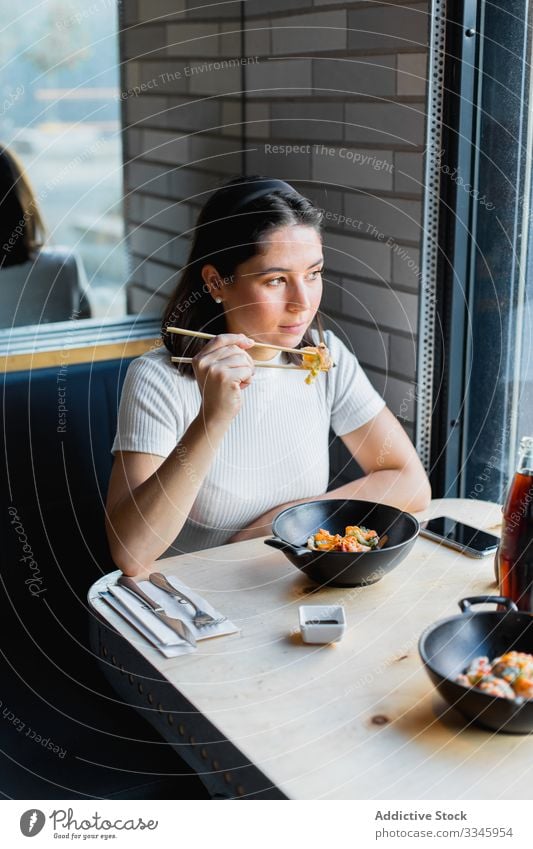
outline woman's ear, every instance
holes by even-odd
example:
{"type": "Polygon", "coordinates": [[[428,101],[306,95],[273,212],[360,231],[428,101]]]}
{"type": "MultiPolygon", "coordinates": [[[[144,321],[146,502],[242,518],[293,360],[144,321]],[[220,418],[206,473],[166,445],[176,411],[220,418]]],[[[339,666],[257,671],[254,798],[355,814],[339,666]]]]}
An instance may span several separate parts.
{"type": "Polygon", "coordinates": [[[214,299],[219,303],[222,301],[222,296],[223,285],[216,268],[211,264],[205,264],[201,270],[201,275],[206,288],[214,299]]]}

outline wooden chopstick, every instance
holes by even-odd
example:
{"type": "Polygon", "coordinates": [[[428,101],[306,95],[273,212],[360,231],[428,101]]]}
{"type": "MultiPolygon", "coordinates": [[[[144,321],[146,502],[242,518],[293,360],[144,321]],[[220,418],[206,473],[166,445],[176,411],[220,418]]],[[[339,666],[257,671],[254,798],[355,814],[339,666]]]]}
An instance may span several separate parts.
{"type": "MultiPolygon", "coordinates": [[[[283,364],[263,362],[255,360],[254,362],[257,367],[275,368],[292,369],[296,369],[300,371],[306,371],[309,370],[301,366],[292,364],[283,364]]],[[[185,357],[171,356],[171,362],[181,363],[185,363],[189,364],[193,362],[191,357],[185,357]]],[[[321,369],[321,371],[327,371],[327,369],[321,369]]]]}
{"type": "MultiPolygon", "coordinates": [[[[211,339],[215,338],[215,334],[211,334],[203,332],[170,326],[166,328],[167,332],[188,336],[206,339],[211,339]]],[[[310,353],[301,349],[272,345],[264,343],[255,342],[255,347],[263,348],[304,355],[310,353]]]]}

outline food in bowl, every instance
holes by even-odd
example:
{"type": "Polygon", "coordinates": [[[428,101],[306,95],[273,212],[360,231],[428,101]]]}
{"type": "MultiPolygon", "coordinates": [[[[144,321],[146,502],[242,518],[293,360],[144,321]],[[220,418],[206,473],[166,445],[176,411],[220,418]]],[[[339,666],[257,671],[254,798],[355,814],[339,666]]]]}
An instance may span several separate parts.
{"type": "Polygon", "coordinates": [[[375,530],[370,530],[363,526],[345,526],[345,535],[335,534],[331,534],[327,530],[320,528],[318,532],[314,534],[307,539],[307,547],[312,550],[317,551],[364,552],[370,551],[378,547],[379,537],[375,530]]]}
{"type": "Polygon", "coordinates": [[[511,651],[491,661],[485,656],[475,658],[464,673],[455,678],[457,683],[483,691],[489,695],[512,699],[519,697],[525,699],[533,699],[533,655],[523,652],[511,651]]]}

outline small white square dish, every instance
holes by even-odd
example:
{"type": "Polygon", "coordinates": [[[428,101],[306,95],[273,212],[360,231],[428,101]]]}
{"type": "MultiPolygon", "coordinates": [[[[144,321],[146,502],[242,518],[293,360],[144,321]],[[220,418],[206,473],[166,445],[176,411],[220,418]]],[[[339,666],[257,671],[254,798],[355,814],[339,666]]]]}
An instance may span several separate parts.
{"type": "Polygon", "coordinates": [[[344,608],[340,605],[300,605],[299,610],[299,620],[301,635],[304,642],[318,644],[332,643],[341,640],[346,628],[346,620],[344,608]]]}

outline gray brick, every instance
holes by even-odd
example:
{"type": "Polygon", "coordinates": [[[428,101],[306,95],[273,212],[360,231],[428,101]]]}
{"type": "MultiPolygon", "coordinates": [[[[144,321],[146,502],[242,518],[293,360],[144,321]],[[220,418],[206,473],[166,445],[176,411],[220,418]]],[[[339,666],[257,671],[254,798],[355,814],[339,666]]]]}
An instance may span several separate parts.
{"type": "Polygon", "coordinates": [[[344,315],[366,321],[375,321],[380,328],[388,328],[412,334],[417,334],[418,314],[418,299],[417,295],[400,292],[395,292],[388,284],[372,285],[358,281],[346,280],[343,280],[342,307],[344,315]]]}
{"type": "Polygon", "coordinates": [[[385,396],[386,375],[368,367],[364,370],[371,383],[378,393],[387,400],[385,396]]]}
{"type": "Polygon", "coordinates": [[[186,263],[190,250],[190,240],[151,228],[141,224],[139,227],[131,232],[129,239],[130,248],[135,256],[165,263],[172,267],[179,267],[186,263]]]}
{"type": "MultiPolygon", "coordinates": [[[[185,8],[184,0],[137,0],[139,9],[138,18],[139,21],[150,21],[159,19],[163,24],[175,18],[183,19],[183,11],[185,8]]],[[[125,0],[128,6],[131,0],[125,0]]]]}
{"type": "Polygon", "coordinates": [[[179,137],[172,133],[162,131],[150,130],[144,130],[142,143],[145,157],[153,161],[157,161],[174,165],[183,164],[188,162],[190,158],[190,148],[191,144],[189,138],[179,137]]]}
{"type": "Polygon", "coordinates": [[[390,49],[399,51],[424,47],[428,44],[430,13],[426,3],[418,6],[393,8],[388,6],[351,10],[348,14],[348,47],[353,50],[384,49],[390,49]]]}
{"type": "Polygon", "coordinates": [[[267,56],[271,54],[272,50],[271,43],[272,43],[270,21],[266,18],[247,21],[245,32],[245,47],[246,55],[254,55],[267,56]]]}
{"type": "Polygon", "coordinates": [[[349,147],[341,147],[327,146],[327,152],[320,146],[318,152],[313,145],[313,179],[333,183],[339,186],[355,188],[370,188],[374,191],[391,191],[393,187],[393,164],[392,151],[379,151],[349,147]]]}
{"type": "Polygon", "coordinates": [[[140,193],[136,192],[129,196],[127,207],[127,215],[129,220],[138,223],[142,222],[144,220],[143,207],[143,203],[144,197],[140,193]]]}
{"type": "Polygon", "coordinates": [[[247,172],[252,173],[257,173],[292,181],[310,180],[311,174],[311,161],[310,156],[304,153],[296,153],[289,156],[285,156],[278,153],[266,152],[264,143],[250,143],[247,147],[247,172]]]}
{"type": "Polygon", "coordinates": [[[242,43],[240,22],[231,22],[220,24],[219,49],[219,55],[222,57],[238,57],[242,55],[241,44],[242,43]]]}
{"type": "Polygon", "coordinates": [[[336,50],[347,49],[347,12],[342,11],[321,12],[271,19],[272,33],[272,54],[280,54],[336,50]]]}
{"type": "MultiPolygon", "coordinates": [[[[175,61],[165,59],[158,62],[149,61],[140,63],[134,63],[136,69],[135,76],[135,82],[128,82],[128,88],[141,87],[143,93],[155,94],[161,96],[166,96],[176,93],[185,93],[188,87],[188,80],[184,73],[184,65],[177,65],[175,61]]],[[[128,62],[128,69],[132,64],[128,62]]]]}
{"type": "Polygon", "coordinates": [[[401,426],[414,421],[415,401],[414,403],[415,391],[414,383],[409,381],[404,381],[391,376],[382,374],[370,368],[364,369],[372,384],[385,400],[388,407],[396,416],[401,416],[401,426]]]}
{"type": "Polygon", "coordinates": [[[191,61],[187,71],[188,75],[189,89],[190,93],[212,95],[217,94],[238,93],[242,90],[241,79],[242,65],[238,62],[226,59],[211,59],[191,61]]]}
{"type": "Polygon", "coordinates": [[[254,99],[263,96],[284,98],[301,95],[302,91],[307,95],[311,95],[311,60],[301,59],[283,61],[279,60],[263,61],[246,66],[245,71],[246,89],[254,99]]]}
{"type": "Polygon", "coordinates": [[[137,157],[140,156],[143,150],[142,143],[142,133],[140,129],[132,128],[126,135],[124,143],[124,147],[123,154],[125,162],[128,162],[137,157]]]}
{"type": "Polygon", "coordinates": [[[379,327],[371,328],[344,320],[335,321],[334,331],[353,352],[364,367],[371,367],[386,371],[388,368],[389,334],[380,330],[379,327]]]}
{"type": "Polygon", "coordinates": [[[209,193],[219,185],[226,180],[226,174],[218,180],[214,179],[212,174],[198,169],[193,169],[186,167],[176,169],[171,176],[172,184],[172,189],[167,195],[175,199],[182,199],[203,205],[209,193]]]}
{"type": "Polygon", "coordinates": [[[398,192],[406,192],[416,194],[421,194],[423,189],[423,153],[396,153],[394,158],[395,162],[394,175],[394,190],[398,192]]]}
{"type": "Polygon", "coordinates": [[[147,260],[143,261],[143,272],[146,287],[162,296],[165,296],[171,293],[175,287],[177,280],[177,270],[171,266],[147,260]]]}
{"type": "Polygon", "coordinates": [[[398,245],[393,250],[393,266],[392,279],[393,283],[402,285],[411,289],[416,292],[419,291],[421,284],[420,251],[414,248],[398,245]]]}
{"type": "MultiPolygon", "coordinates": [[[[166,126],[167,116],[167,102],[166,98],[157,96],[138,96],[132,95],[126,99],[125,103],[126,113],[126,131],[130,125],[135,125],[141,126],[145,123],[153,127],[162,127],[166,126]]],[[[125,132],[126,138],[129,132],[125,132]]]]}
{"type": "Polygon", "coordinates": [[[345,136],[347,140],[353,140],[362,143],[376,143],[390,145],[415,145],[422,146],[424,142],[426,108],[424,103],[346,103],[346,127],[345,136]]]}
{"type": "Polygon", "coordinates": [[[169,234],[151,228],[142,224],[139,227],[132,229],[129,235],[129,243],[131,251],[138,257],[156,259],[167,262],[170,258],[169,246],[169,234]]]}
{"type": "Polygon", "coordinates": [[[300,103],[272,103],[272,138],[301,139],[316,141],[334,141],[342,139],[343,127],[343,106],[339,103],[318,103],[311,101],[300,103]]]}
{"type": "Polygon", "coordinates": [[[195,135],[190,138],[190,160],[195,166],[232,175],[240,171],[242,159],[240,140],[226,139],[195,135]]]}
{"type": "MultiPolygon", "coordinates": [[[[267,8],[269,13],[284,12],[295,10],[305,7],[309,7],[311,4],[310,0],[268,0],[268,6],[267,8]]],[[[247,0],[246,7],[246,15],[247,19],[255,15],[264,15],[266,10],[265,7],[265,0],[247,0]]]]}
{"type": "MultiPolygon", "coordinates": [[[[337,191],[319,183],[313,183],[301,187],[302,194],[308,198],[319,208],[332,214],[341,214],[343,209],[343,192],[337,191]]],[[[324,219],[324,226],[328,227],[328,220],[324,219]]]]}
{"type": "MultiPolygon", "coordinates": [[[[325,262],[326,268],[342,273],[346,273],[355,276],[390,280],[390,252],[385,245],[358,238],[354,236],[327,232],[324,237],[324,246],[326,258],[325,262]]],[[[345,305],[343,300],[343,311],[345,305]]]]}
{"type": "Polygon", "coordinates": [[[154,58],[165,53],[166,49],[166,27],[163,24],[151,26],[135,27],[125,30],[122,41],[122,55],[126,58],[154,58]]]}
{"type": "Polygon", "coordinates": [[[390,356],[391,368],[398,373],[414,379],[416,375],[417,347],[417,337],[408,338],[390,335],[390,356]]]}
{"type": "Polygon", "coordinates": [[[166,297],[161,297],[151,294],[144,289],[132,284],[128,284],[128,312],[131,314],[136,314],[144,316],[158,316],[162,317],[166,304],[166,297]]]}
{"type": "Polygon", "coordinates": [[[219,45],[218,28],[216,24],[179,22],[179,24],[172,24],[167,27],[167,52],[169,56],[197,56],[208,57],[219,56],[219,45]]]}
{"type": "Polygon", "coordinates": [[[396,57],[388,56],[375,56],[371,57],[359,57],[355,59],[313,59],[313,84],[319,94],[324,92],[337,93],[343,97],[347,92],[354,95],[377,96],[394,96],[396,91],[396,57]]]}
{"type": "Polygon", "coordinates": [[[255,139],[267,139],[271,137],[270,113],[270,104],[258,102],[259,103],[247,102],[245,111],[246,117],[246,137],[252,141],[255,139]]]}
{"type": "Polygon", "coordinates": [[[242,104],[238,101],[233,101],[229,100],[222,103],[222,112],[220,133],[224,136],[230,136],[240,138],[242,127],[242,104]]]}
{"type": "Polygon", "coordinates": [[[341,278],[331,273],[326,269],[323,279],[323,293],[320,306],[321,311],[323,311],[327,314],[332,313],[340,313],[342,308],[342,285],[341,278]]]}
{"type": "Polygon", "coordinates": [[[208,19],[212,20],[225,19],[232,19],[236,21],[240,21],[241,15],[241,2],[238,0],[232,3],[227,0],[209,0],[209,4],[203,5],[196,0],[185,0],[186,7],[189,12],[187,19],[208,19]]]}
{"type": "Polygon", "coordinates": [[[397,91],[398,95],[425,96],[427,83],[427,53],[420,54],[406,54],[398,56],[397,65],[397,91]]]}
{"type": "Polygon", "coordinates": [[[141,67],[140,63],[129,60],[123,66],[122,81],[122,91],[128,90],[139,84],[140,80],[140,71],[141,67]]]}
{"type": "Polygon", "coordinates": [[[140,206],[131,211],[131,218],[148,226],[164,230],[172,234],[181,233],[189,230],[192,224],[192,210],[188,204],[180,202],[174,202],[166,198],[162,199],[148,196],[137,195],[133,196],[141,200],[140,206]]]}
{"type": "Polygon", "coordinates": [[[169,106],[166,115],[166,125],[167,129],[187,131],[207,130],[221,123],[221,104],[214,100],[193,100],[174,96],[168,99],[169,106]]]}
{"type": "Polygon", "coordinates": [[[414,423],[402,420],[399,422],[407,434],[412,443],[415,444],[414,423]]]}
{"type": "Polygon", "coordinates": [[[165,166],[139,161],[125,164],[125,185],[127,191],[133,191],[138,189],[158,195],[168,196],[170,191],[171,181],[171,175],[169,171],[165,166]]]}
{"type": "Polygon", "coordinates": [[[389,375],[386,380],[383,395],[389,408],[400,420],[402,424],[414,421],[415,413],[415,384],[414,379],[411,381],[404,381],[389,375]]]}
{"type": "Polygon", "coordinates": [[[387,237],[392,237],[398,240],[416,241],[421,238],[422,230],[421,220],[422,214],[421,202],[415,201],[399,200],[393,197],[384,198],[374,197],[368,194],[345,193],[345,215],[361,221],[363,225],[361,229],[363,233],[371,233],[374,227],[387,237]]]}
{"type": "Polygon", "coordinates": [[[139,20],[138,0],[127,0],[121,3],[119,9],[119,18],[121,26],[125,27],[132,24],[136,24],[139,20]]]}

